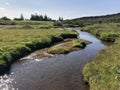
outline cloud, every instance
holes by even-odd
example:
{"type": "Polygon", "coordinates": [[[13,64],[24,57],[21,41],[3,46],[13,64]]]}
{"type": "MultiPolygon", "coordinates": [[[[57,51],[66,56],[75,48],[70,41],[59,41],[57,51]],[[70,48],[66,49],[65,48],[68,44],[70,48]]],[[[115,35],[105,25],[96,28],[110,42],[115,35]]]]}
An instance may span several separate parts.
{"type": "Polygon", "coordinates": [[[5,2],[5,5],[9,6],[11,4],[9,2],[5,2]]]}
{"type": "Polygon", "coordinates": [[[5,10],[5,8],[1,7],[0,6],[0,10],[5,10]]]}
{"type": "Polygon", "coordinates": [[[35,13],[39,13],[39,11],[35,11],[35,13]]]}

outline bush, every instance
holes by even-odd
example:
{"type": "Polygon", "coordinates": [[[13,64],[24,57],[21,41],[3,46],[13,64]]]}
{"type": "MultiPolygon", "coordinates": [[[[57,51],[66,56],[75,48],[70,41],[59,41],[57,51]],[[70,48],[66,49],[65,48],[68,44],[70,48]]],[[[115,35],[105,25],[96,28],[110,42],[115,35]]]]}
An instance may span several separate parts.
{"type": "Polygon", "coordinates": [[[17,24],[13,21],[7,20],[8,21],[4,20],[0,20],[0,25],[13,25],[17,24]]]}

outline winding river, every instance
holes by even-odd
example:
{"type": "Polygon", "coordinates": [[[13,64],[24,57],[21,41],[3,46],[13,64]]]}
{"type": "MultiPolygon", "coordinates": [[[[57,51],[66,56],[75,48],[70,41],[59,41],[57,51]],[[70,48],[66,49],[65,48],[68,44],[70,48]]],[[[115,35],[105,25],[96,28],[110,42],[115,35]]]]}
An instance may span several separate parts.
{"type": "Polygon", "coordinates": [[[46,57],[41,59],[34,60],[34,59],[29,60],[19,61],[13,64],[10,70],[10,74],[9,75],[5,75],[0,77],[0,90],[2,89],[5,90],[88,90],[89,88],[83,81],[82,69],[85,64],[90,60],[94,58],[98,52],[104,48],[105,48],[104,44],[102,44],[102,42],[89,33],[80,31],[81,30],[77,30],[78,33],[80,34],[78,38],[86,40],[93,42],[92,43],[88,45],[83,49],[78,51],[74,51],[68,54],[61,54],[51,58],[46,57]]]}

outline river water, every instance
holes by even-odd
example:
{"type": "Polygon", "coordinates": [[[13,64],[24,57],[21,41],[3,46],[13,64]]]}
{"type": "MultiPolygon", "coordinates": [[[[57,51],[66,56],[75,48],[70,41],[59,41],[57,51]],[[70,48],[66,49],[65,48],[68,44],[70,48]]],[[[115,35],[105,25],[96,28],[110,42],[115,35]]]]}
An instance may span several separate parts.
{"type": "Polygon", "coordinates": [[[77,30],[78,33],[80,34],[78,38],[86,40],[93,42],[92,43],[88,45],[83,49],[78,51],[74,51],[68,54],[61,54],[51,58],[46,57],[46,58],[39,59],[39,58],[36,60],[33,59],[29,60],[19,61],[13,64],[10,70],[10,71],[9,75],[5,75],[0,77],[0,90],[88,90],[89,88],[83,81],[82,69],[83,67],[87,62],[95,57],[97,53],[105,47],[100,40],[99,40],[89,33],[77,30]]]}

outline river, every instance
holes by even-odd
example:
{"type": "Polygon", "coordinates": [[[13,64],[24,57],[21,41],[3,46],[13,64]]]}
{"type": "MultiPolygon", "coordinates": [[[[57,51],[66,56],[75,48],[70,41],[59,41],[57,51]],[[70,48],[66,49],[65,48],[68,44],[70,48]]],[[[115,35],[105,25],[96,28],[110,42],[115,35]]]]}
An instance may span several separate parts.
{"type": "Polygon", "coordinates": [[[105,48],[104,44],[102,42],[92,35],[90,33],[77,30],[77,31],[80,35],[79,34],[78,38],[90,41],[93,43],[87,45],[84,49],[78,51],[74,51],[68,54],[61,54],[54,57],[49,58],[47,57],[41,59],[33,60],[35,59],[20,61],[20,60],[12,65],[12,66],[9,72],[9,75],[5,75],[0,77],[0,90],[2,89],[3,90],[88,90],[89,88],[83,81],[83,77],[82,72],[83,66],[89,61],[95,57],[98,52],[104,48],[105,48]]]}

